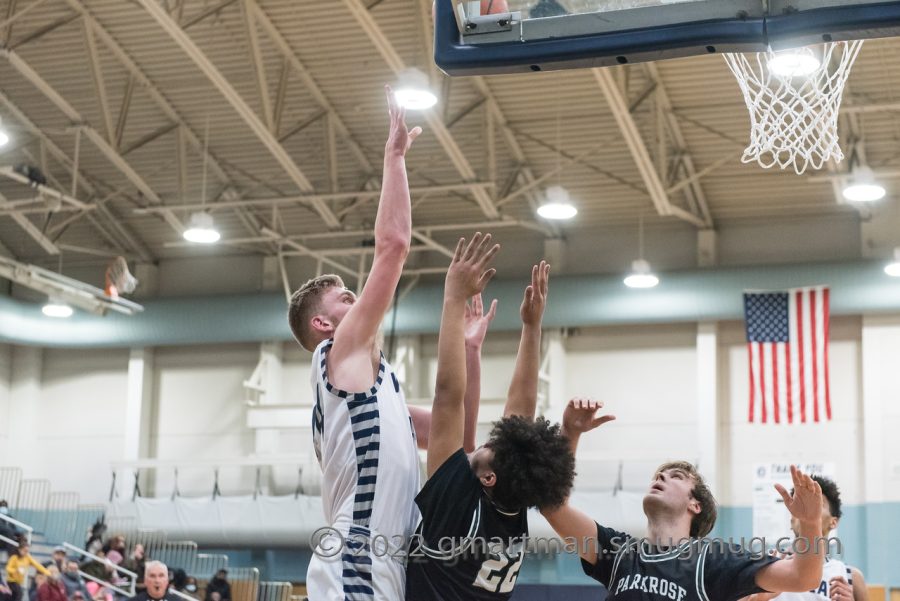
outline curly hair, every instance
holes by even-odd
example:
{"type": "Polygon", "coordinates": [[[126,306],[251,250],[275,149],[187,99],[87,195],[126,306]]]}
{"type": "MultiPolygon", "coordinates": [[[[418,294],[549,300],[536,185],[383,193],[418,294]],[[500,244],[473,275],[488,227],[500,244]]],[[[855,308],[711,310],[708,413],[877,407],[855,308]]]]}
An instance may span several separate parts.
{"type": "MultiPolygon", "coordinates": [[[[812,475],[811,478],[820,485],[823,495],[827,500],[831,516],[839,519],[842,515],[842,502],[840,496],[840,492],[835,482],[829,478],[819,475],[812,475]]],[[[791,488],[791,496],[795,493],[791,488]]]]}
{"type": "Polygon", "coordinates": [[[568,440],[560,434],[560,424],[552,424],[542,416],[533,421],[519,415],[501,418],[492,428],[487,446],[494,452],[490,465],[496,476],[496,483],[492,491],[492,497],[499,505],[511,509],[524,507],[553,508],[562,505],[570,494],[575,474],[575,460],[569,448],[568,440]]]}

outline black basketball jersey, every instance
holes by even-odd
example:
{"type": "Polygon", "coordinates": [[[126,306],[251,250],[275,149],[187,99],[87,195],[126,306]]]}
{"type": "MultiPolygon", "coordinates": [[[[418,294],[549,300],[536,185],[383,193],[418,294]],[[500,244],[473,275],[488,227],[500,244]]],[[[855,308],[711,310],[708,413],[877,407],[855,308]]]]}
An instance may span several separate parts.
{"type": "Polygon", "coordinates": [[[766,555],[761,556],[707,539],[692,539],[672,548],[655,548],[646,542],[597,524],[598,559],[594,565],[582,560],[582,566],[586,574],[608,587],[608,601],[735,601],[751,594],[765,592],[755,584],[755,575],[761,568],[779,559],[766,555]]]}
{"type": "Polygon", "coordinates": [[[461,448],[447,459],[429,479],[416,498],[422,517],[408,555],[406,601],[493,601],[509,599],[524,556],[524,545],[528,530],[526,509],[511,513],[503,512],[492,503],[471,468],[466,454],[461,448]]]}

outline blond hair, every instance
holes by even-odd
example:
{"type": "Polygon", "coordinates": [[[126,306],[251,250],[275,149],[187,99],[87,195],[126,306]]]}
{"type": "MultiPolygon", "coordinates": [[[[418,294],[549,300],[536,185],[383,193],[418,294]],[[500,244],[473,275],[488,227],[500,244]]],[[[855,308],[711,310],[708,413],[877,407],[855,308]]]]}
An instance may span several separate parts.
{"type": "Polygon", "coordinates": [[[320,341],[311,325],[311,320],[321,309],[321,297],[331,287],[344,287],[344,282],[339,276],[332,274],[325,274],[309,280],[294,293],[289,302],[288,319],[291,330],[295,338],[303,348],[313,352],[320,341]]]}

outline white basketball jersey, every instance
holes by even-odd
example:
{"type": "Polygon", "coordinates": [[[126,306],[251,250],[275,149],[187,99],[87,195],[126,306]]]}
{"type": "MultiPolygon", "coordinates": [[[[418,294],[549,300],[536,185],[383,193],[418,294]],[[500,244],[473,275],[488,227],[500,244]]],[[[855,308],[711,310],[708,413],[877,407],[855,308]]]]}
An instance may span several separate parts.
{"type": "Polygon", "coordinates": [[[819,585],[811,591],[799,593],[782,593],[773,599],[773,601],[830,601],[830,591],[831,587],[830,582],[834,577],[842,577],[852,586],[853,583],[850,569],[847,565],[840,561],[835,559],[826,557],[823,567],[822,577],[819,585]]]}
{"type": "Polygon", "coordinates": [[[405,585],[404,551],[421,517],[414,500],[420,488],[420,465],[414,428],[398,379],[382,353],[376,382],[368,391],[354,393],[340,390],[329,382],[325,360],[333,342],[329,340],[320,344],[314,353],[311,379],[315,398],[312,420],[314,448],[323,473],[321,493],[327,522],[344,540],[334,537],[314,553],[308,576],[310,598],[314,601],[336,599],[402,599],[405,585]],[[340,546],[340,554],[325,548],[340,546]]]}

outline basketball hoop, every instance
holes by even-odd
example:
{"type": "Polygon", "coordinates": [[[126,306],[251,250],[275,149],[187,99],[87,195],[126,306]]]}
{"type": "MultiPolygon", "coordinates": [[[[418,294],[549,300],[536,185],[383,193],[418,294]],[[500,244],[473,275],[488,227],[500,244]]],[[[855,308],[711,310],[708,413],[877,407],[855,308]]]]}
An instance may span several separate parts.
{"type": "Polygon", "coordinates": [[[862,45],[861,41],[825,43],[822,47],[808,47],[787,53],[770,51],[753,55],[725,54],[725,60],[738,81],[750,114],[751,129],[750,142],[742,157],[744,163],[757,162],[766,169],[778,165],[782,170],[792,166],[797,174],[803,174],[807,168],[820,169],[831,159],[840,162],[843,158],[838,135],[838,117],[845,84],[862,45]]]}
{"type": "Polygon", "coordinates": [[[114,299],[118,299],[120,294],[129,294],[135,290],[139,282],[130,272],[128,268],[127,262],[124,257],[119,256],[109,263],[105,273],[105,292],[107,296],[114,299]]]}

